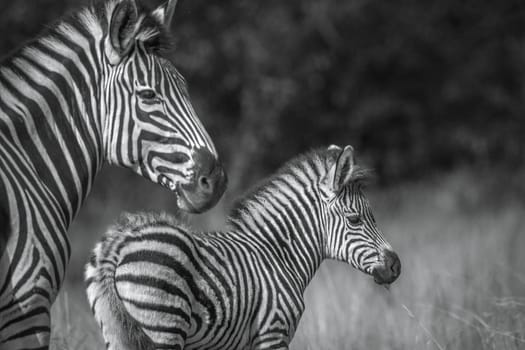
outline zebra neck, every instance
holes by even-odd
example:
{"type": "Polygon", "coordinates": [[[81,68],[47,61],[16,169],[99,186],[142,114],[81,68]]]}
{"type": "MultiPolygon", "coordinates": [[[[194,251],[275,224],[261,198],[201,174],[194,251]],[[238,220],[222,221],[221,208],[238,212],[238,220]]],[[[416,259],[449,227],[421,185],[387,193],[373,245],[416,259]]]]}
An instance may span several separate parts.
{"type": "Polygon", "coordinates": [[[321,234],[321,221],[318,208],[315,207],[315,203],[319,203],[318,199],[304,197],[316,195],[297,192],[286,189],[287,193],[270,191],[264,192],[260,195],[253,195],[251,199],[241,205],[244,209],[234,217],[229,220],[238,236],[265,250],[266,254],[271,257],[271,261],[280,262],[284,270],[289,270],[297,285],[303,292],[309,283],[323,260],[324,240],[321,234]]]}
{"type": "Polygon", "coordinates": [[[27,178],[38,177],[38,185],[53,197],[63,215],[65,225],[68,226],[76,214],[90,189],[94,178],[101,166],[103,153],[100,115],[98,106],[100,78],[96,41],[82,26],[72,26],[63,22],[48,34],[27,45],[0,65],[0,132],[2,136],[20,156],[26,166],[27,178]]]}

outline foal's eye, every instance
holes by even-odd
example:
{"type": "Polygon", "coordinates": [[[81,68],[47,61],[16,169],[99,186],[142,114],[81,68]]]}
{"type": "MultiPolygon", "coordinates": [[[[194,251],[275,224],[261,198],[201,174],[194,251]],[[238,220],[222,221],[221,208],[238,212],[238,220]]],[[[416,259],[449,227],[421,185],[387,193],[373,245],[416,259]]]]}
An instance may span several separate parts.
{"type": "Polygon", "coordinates": [[[347,216],[348,221],[353,225],[358,225],[362,222],[361,217],[359,214],[351,214],[347,216]]]}
{"type": "Polygon", "coordinates": [[[156,92],[154,90],[150,89],[146,89],[144,90],[138,91],[137,94],[140,98],[147,100],[152,100],[156,98],[157,96],[156,92]]]}

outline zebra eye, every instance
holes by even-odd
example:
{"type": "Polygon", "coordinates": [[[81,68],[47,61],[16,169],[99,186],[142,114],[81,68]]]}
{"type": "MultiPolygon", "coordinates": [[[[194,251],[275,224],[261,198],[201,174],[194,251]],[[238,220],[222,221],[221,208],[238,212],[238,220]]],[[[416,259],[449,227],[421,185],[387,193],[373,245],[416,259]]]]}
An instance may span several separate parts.
{"type": "Polygon", "coordinates": [[[137,93],[139,97],[145,100],[152,100],[156,98],[157,96],[156,92],[154,90],[150,89],[146,89],[144,90],[138,91],[137,93]]]}
{"type": "Polygon", "coordinates": [[[358,214],[350,214],[347,218],[351,225],[357,225],[361,224],[362,220],[360,215],[358,214]]]}

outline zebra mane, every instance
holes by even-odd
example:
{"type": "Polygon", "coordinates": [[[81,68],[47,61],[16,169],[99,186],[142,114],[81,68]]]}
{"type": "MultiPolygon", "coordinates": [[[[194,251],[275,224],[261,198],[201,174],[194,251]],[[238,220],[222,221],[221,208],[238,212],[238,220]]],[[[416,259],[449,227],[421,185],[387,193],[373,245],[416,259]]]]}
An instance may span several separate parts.
{"type": "MultiPolygon", "coordinates": [[[[240,220],[248,214],[252,203],[257,203],[259,196],[269,189],[279,187],[278,182],[289,176],[296,177],[301,174],[311,173],[315,173],[311,186],[314,187],[314,182],[319,182],[327,173],[336,160],[340,151],[332,148],[317,148],[305,153],[297,156],[288,161],[272,175],[263,180],[250,189],[240,198],[235,202],[228,218],[228,222],[240,220]]],[[[355,165],[350,183],[365,182],[373,176],[373,172],[369,169],[355,165]]],[[[312,178],[312,176],[305,176],[301,178],[312,178]]]]}
{"type": "Polygon", "coordinates": [[[101,38],[107,34],[110,20],[113,10],[118,3],[122,1],[136,1],[139,16],[142,20],[136,37],[143,43],[145,48],[159,55],[165,55],[169,53],[173,46],[173,41],[171,36],[167,29],[150,13],[153,11],[142,4],[143,0],[94,0],[91,4],[82,8],[71,11],[54,22],[46,25],[44,30],[34,38],[26,42],[0,59],[1,64],[8,64],[11,58],[14,58],[22,50],[29,49],[35,44],[42,40],[49,41],[60,40],[60,36],[68,36],[69,33],[75,32],[79,32],[96,37],[101,38]]]}
{"type": "Polygon", "coordinates": [[[183,213],[179,211],[175,211],[168,213],[163,211],[159,212],[147,212],[138,212],[134,213],[126,212],[121,213],[118,219],[111,227],[110,231],[123,232],[127,230],[132,231],[137,231],[151,225],[167,224],[170,225],[183,228],[188,228],[187,219],[183,213]]]}
{"type": "Polygon", "coordinates": [[[88,9],[94,14],[98,21],[102,26],[104,33],[107,33],[108,27],[107,29],[113,11],[117,4],[123,1],[134,1],[137,7],[139,20],[141,23],[136,36],[139,41],[143,42],[146,48],[158,53],[169,51],[172,47],[172,39],[168,30],[170,28],[165,28],[152,14],[153,9],[147,6],[148,1],[144,0],[94,0],[94,3],[88,9]]]}

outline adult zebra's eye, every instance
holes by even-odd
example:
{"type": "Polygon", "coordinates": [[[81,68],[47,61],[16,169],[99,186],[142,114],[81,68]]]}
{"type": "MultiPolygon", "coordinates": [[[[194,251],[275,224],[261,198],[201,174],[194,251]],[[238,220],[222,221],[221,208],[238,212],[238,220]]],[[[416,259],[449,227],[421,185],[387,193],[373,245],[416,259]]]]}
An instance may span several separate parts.
{"type": "Polygon", "coordinates": [[[359,214],[351,214],[347,216],[348,221],[353,225],[358,225],[362,222],[361,217],[359,214]]]}
{"type": "Polygon", "coordinates": [[[147,100],[152,100],[156,98],[157,96],[156,92],[154,90],[150,89],[146,89],[144,90],[138,91],[137,93],[140,98],[147,100]]]}

